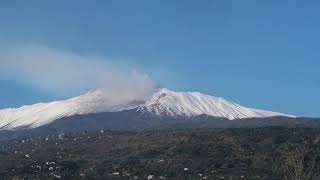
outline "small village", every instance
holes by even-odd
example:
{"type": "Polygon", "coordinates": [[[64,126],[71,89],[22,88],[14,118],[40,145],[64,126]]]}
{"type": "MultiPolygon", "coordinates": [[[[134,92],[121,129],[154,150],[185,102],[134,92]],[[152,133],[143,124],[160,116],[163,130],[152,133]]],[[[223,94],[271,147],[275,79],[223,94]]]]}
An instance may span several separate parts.
{"type": "MultiPolygon", "coordinates": [[[[142,179],[236,179],[257,178],[269,178],[280,179],[288,175],[286,169],[294,168],[295,164],[290,164],[291,161],[301,161],[308,164],[312,163],[317,164],[320,159],[319,153],[320,149],[319,142],[320,138],[318,129],[314,129],[269,127],[252,129],[241,128],[237,129],[194,129],[166,130],[151,132],[125,132],[121,133],[101,130],[96,132],[85,132],[73,134],[59,134],[42,137],[27,137],[0,141],[0,176],[9,179],[142,179]],[[300,144],[305,144],[305,148],[296,151],[300,144]],[[296,159],[290,159],[291,155],[295,155],[296,159]]],[[[319,168],[306,165],[304,171],[316,176],[319,172],[319,168]]]]}

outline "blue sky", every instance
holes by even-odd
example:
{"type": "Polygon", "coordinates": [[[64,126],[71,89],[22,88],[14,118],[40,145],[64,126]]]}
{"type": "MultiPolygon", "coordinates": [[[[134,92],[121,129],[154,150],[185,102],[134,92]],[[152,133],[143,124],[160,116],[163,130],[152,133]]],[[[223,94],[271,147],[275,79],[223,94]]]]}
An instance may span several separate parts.
{"type": "MultiPolygon", "coordinates": [[[[320,59],[320,22],[319,1],[289,1],[267,0],[263,1],[249,0],[240,1],[236,0],[217,1],[213,0],[192,1],[185,0],[89,1],[41,1],[32,0],[23,2],[14,0],[0,3],[0,48],[4,49],[34,45],[80,55],[95,55],[101,57],[101,62],[108,58],[108,63],[127,64],[146,73],[159,84],[174,90],[189,91],[196,91],[224,97],[246,106],[283,112],[299,115],[319,117],[320,113],[320,59]]],[[[0,78],[0,108],[21,106],[21,105],[64,98],[71,95],[56,94],[45,90],[30,82],[28,77],[15,76],[9,73],[1,73],[0,78]]]]}

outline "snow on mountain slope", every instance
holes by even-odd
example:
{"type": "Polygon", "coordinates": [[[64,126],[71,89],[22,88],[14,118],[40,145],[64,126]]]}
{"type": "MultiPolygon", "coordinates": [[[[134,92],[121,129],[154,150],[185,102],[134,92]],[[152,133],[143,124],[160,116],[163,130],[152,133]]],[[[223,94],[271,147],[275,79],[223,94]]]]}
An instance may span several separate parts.
{"type": "Polygon", "coordinates": [[[226,100],[220,97],[216,97],[203,94],[196,92],[176,92],[165,89],[160,89],[153,94],[151,98],[145,97],[149,100],[141,101],[131,100],[125,103],[113,102],[105,95],[105,91],[101,90],[92,91],[80,96],[63,101],[58,101],[47,103],[42,103],[15,108],[0,110],[0,129],[33,128],[45,125],[50,123],[57,119],[80,114],[84,114],[104,112],[113,112],[137,108],[138,111],[142,113],[148,112],[156,115],[183,116],[194,116],[202,114],[219,117],[225,117],[231,120],[242,118],[259,117],[282,116],[292,116],[280,113],[253,109],[244,107],[232,102],[226,100]]]}
{"type": "Polygon", "coordinates": [[[95,91],[91,91],[86,94],[73,98],[63,101],[58,101],[47,103],[42,103],[31,105],[24,106],[20,108],[16,108],[6,109],[0,110],[0,129],[11,129],[18,128],[22,127],[33,128],[48,124],[57,119],[74,115],[81,114],[85,114],[103,112],[111,112],[134,108],[141,104],[141,103],[133,101],[124,105],[111,102],[104,96],[104,92],[101,90],[97,90],[95,91]]]}
{"type": "Polygon", "coordinates": [[[224,98],[207,95],[196,92],[177,92],[171,91],[167,89],[162,89],[154,94],[151,99],[147,101],[144,105],[139,108],[140,111],[147,111],[159,115],[163,114],[171,116],[194,116],[202,114],[218,117],[225,117],[231,120],[235,119],[257,117],[285,116],[295,117],[290,115],[268,111],[253,109],[244,107],[232,102],[225,100],[224,98]]]}

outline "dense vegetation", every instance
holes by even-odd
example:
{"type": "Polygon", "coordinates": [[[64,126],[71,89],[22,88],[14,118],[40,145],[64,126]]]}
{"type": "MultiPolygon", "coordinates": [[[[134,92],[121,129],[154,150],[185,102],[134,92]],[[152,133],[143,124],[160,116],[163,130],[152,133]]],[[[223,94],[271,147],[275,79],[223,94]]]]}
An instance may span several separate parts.
{"type": "Polygon", "coordinates": [[[264,128],[239,128],[219,129],[209,128],[170,130],[119,133],[106,131],[88,132],[17,139],[11,140],[1,140],[0,145],[0,176],[4,179],[126,179],[306,179],[319,179],[320,145],[320,129],[304,128],[268,127],[264,128]]]}

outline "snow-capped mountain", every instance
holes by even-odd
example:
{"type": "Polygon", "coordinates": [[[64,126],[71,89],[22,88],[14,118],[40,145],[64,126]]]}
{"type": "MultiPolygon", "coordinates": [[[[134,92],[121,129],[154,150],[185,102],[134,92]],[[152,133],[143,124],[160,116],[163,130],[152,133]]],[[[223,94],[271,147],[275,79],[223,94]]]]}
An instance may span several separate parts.
{"type": "Polygon", "coordinates": [[[146,101],[145,104],[139,107],[139,111],[145,111],[159,115],[165,114],[171,116],[195,116],[203,114],[216,117],[224,117],[230,120],[245,118],[258,117],[287,116],[292,117],[294,116],[281,113],[274,112],[248,108],[239,105],[233,102],[227,100],[221,97],[217,97],[204,94],[197,92],[177,92],[171,91],[167,89],[161,89],[152,96],[150,100],[146,101]]]}
{"type": "Polygon", "coordinates": [[[183,116],[190,117],[200,115],[202,114],[210,116],[227,118],[231,120],[244,118],[259,117],[286,116],[293,117],[293,116],[285,114],[248,108],[244,107],[232,102],[226,100],[220,97],[216,97],[195,92],[176,92],[166,89],[158,89],[151,97],[144,101],[131,100],[125,103],[117,103],[113,102],[105,95],[105,91],[99,89],[83,95],[66,100],[47,103],[42,103],[24,106],[19,108],[13,108],[0,110],[0,129],[7,130],[21,128],[34,128],[49,124],[58,119],[75,115],[80,115],[105,112],[121,112],[119,111],[134,109],[141,114],[150,113],[156,116],[183,116]]]}
{"type": "Polygon", "coordinates": [[[40,103],[32,105],[28,105],[17,108],[12,108],[0,110],[0,129],[14,129],[20,127],[36,128],[37,127],[48,124],[54,121],[54,120],[75,115],[104,112],[109,112],[120,111],[135,108],[142,103],[133,101],[125,104],[121,104],[115,103],[109,100],[104,94],[103,90],[97,89],[99,90],[91,91],[83,95],[66,100],[62,101],[56,101],[48,103],[40,103]]]}

